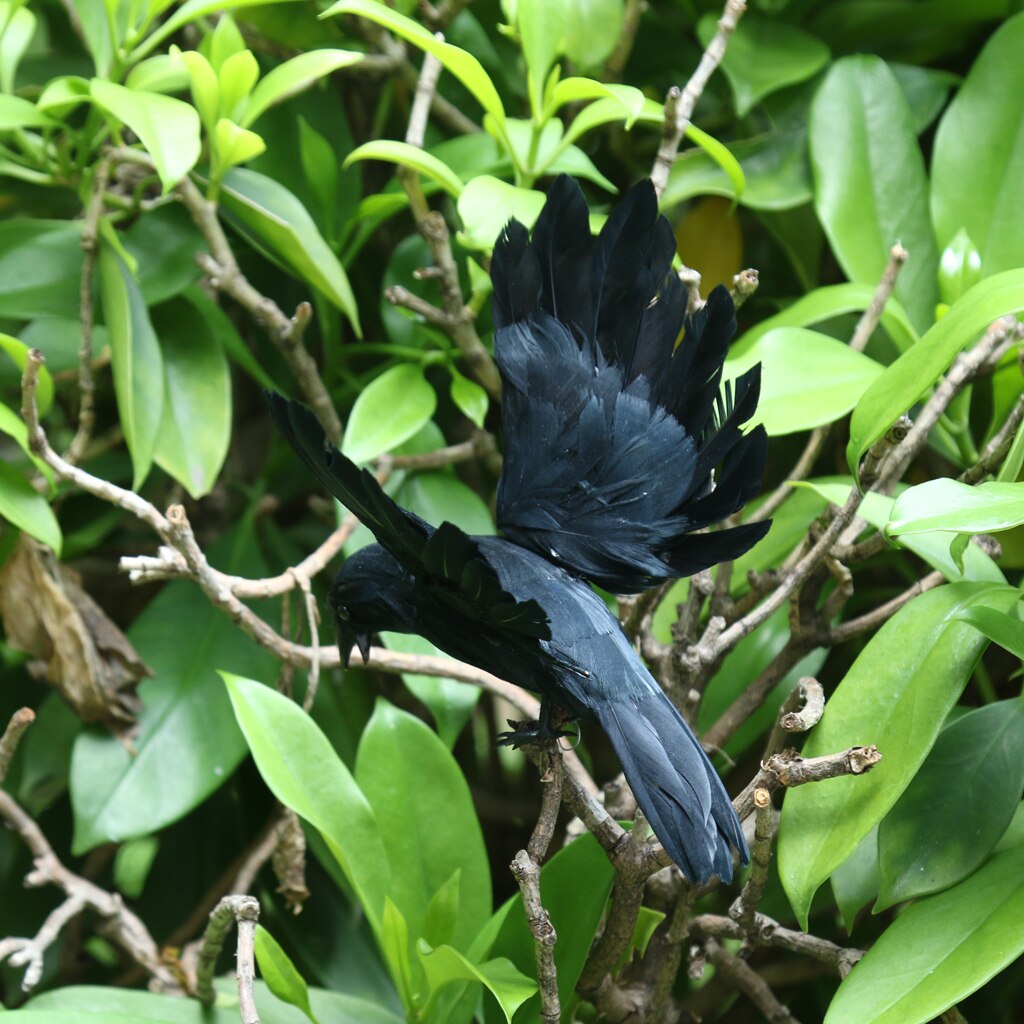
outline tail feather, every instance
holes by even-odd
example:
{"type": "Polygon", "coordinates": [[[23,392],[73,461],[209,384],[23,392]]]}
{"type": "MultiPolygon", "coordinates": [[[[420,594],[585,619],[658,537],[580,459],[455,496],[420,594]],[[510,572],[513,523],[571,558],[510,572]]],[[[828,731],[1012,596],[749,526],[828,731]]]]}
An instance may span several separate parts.
{"type": "Polygon", "coordinates": [[[653,687],[638,699],[611,701],[593,709],[621,761],[627,781],[655,833],[677,865],[691,881],[703,884],[714,874],[727,883],[733,877],[733,849],[737,850],[741,864],[749,862],[749,854],[740,824],[722,782],[696,737],[663,692],[653,687]]]}

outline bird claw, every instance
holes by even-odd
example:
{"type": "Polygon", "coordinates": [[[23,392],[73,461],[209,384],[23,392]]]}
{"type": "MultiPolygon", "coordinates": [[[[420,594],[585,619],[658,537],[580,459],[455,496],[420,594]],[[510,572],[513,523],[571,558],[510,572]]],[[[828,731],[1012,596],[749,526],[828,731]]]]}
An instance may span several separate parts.
{"type": "Polygon", "coordinates": [[[531,744],[540,744],[553,740],[557,741],[564,737],[571,737],[578,741],[579,737],[578,731],[566,730],[553,728],[549,723],[541,720],[530,720],[518,721],[510,719],[506,721],[512,730],[498,734],[497,745],[502,746],[510,746],[514,749],[531,744]]]}

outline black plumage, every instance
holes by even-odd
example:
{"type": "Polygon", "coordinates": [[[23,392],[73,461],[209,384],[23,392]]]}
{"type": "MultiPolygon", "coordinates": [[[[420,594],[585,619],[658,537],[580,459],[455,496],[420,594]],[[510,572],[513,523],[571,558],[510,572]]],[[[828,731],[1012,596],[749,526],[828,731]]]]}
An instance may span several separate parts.
{"type": "Polygon", "coordinates": [[[649,183],[635,188],[613,214],[596,240],[589,233],[586,203],[573,180],[561,177],[553,186],[531,240],[522,226],[512,222],[496,245],[492,273],[495,289],[496,356],[503,379],[504,468],[498,494],[498,523],[505,537],[470,537],[449,522],[436,528],[393,503],[368,471],[360,470],[329,444],[311,411],[271,394],[271,414],[294,449],[330,491],[368,526],[378,541],[345,561],[328,595],[344,659],[355,643],[366,657],[371,635],[382,630],[418,633],[451,655],[540,693],[544,725],[557,707],[575,718],[597,721],[609,736],[640,806],[676,864],[693,880],[733,876],[732,847],[746,863],[747,847],[726,791],[695,736],[635,653],[613,615],[585,581],[628,593],[738,555],[764,534],[767,524],[693,534],[737,510],[759,486],[765,446],[763,430],[740,432],[757,403],[758,370],[749,371],[725,397],[719,394],[722,361],[735,324],[729,295],[718,289],[698,315],[685,318],[685,293],[671,269],[675,243],[649,183]]]}

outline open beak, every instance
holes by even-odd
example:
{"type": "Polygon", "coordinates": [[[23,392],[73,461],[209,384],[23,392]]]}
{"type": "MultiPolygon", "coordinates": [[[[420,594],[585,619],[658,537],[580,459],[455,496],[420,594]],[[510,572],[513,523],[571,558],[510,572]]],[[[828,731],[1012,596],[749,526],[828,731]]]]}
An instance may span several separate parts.
{"type": "Polygon", "coordinates": [[[335,615],[337,641],[342,666],[348,668],[353,648],[354,647],[358,649],[364,663],[368,663],[371,645],[370,635],[366,632],[361,632],[354,628],[348,619],[341,616],[335,615]]]}

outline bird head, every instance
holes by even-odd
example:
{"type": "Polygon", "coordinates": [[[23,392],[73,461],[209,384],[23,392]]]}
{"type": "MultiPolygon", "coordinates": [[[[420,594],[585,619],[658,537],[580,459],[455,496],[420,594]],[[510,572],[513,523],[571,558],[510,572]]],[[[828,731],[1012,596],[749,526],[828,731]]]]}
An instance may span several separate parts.
{"type": "Polygon", "coordinates": [[[382,631],[415,632],[415,613],[412,598],[413,582],[400,565],[385,549],[375,544],[361,549],[346,560],[333,581],[329,594],[329,601],[335,621],[339,651],[343,665],[347,667],[353,646],[358,648],[364,662],[368,662],[372,636],[382,631]]]}

